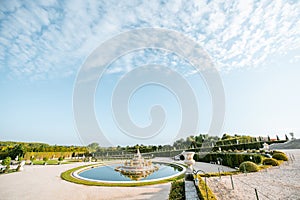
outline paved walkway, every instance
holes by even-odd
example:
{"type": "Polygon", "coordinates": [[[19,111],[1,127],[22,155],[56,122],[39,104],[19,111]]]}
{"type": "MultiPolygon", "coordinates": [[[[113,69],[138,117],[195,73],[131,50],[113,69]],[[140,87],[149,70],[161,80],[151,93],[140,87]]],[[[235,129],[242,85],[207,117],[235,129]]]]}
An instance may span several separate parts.
{"type": "Polygon", "coordinates": [[[59,174],[69,169],[85,164],[87,163],[76,163],[76,164],[36,166],[24,166],[24,171],[8,174],[0,175],[0,200],[15,200],[19,199],[26,200],[38,199],[51,200],[55,199],[64,200],[91,200],[89,199],[98,200],[106,199],[104,200],[123,199],[129,200],[159,199],[164,200],[168,199],[168,195],[170,190],[170,183],[149,186],[137,187],[107,187],[87,186],[68,182],[61,179],[59,174]]]}
{"type": "Polygon", "coordinates": [[[185,181],[185,194],[186,200],[199,200],[199,199],[195,186],[193,181],[185,181]]]}
{"type": "MultiPolygon", "coordinates": [[[[112,199],[124,199],[128,200],[139,199],[158,199],[163,200],[168,199],[171,183],[139,187],[100,187],[88,186],[76,184],[65,181],[60,178],[60,174],[69,169],[86,164],[88,163],[74,163],[76,164],[56,165],[38,165],[30,166],[26,165],[23,172],[19,172],[0,175],[0,194],[1,200],[24,199],[22,200],[43,199],[61,199],[66,199],[79,200],[92,199],[99,200],[103,199],[107,200],[112,199]]],[[[219,165],[214,165],[206,163],[196,163],[195,168],[196,170],[200,169],[209,172],[217,172],[219,165]]],[[[173,162],[174,160],[167,158],[157,158],[154,160],[158,161],[173,162]]],[[[223,170],[228,170],[225,166],[223,170]]],[[[179,163],[183,163],[181,160],[179,163]]]]}

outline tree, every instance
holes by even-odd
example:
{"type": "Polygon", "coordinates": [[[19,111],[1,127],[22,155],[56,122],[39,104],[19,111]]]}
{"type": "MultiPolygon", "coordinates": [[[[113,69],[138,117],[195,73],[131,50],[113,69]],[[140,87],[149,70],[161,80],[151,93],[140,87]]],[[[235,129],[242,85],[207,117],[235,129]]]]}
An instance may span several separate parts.
{"type": "Polygon", "coordinates": [[[9,152],[9,156],[14,159],[15,158],[18,156],[20,158],[24,156],[26,152],[26,150],[23,144],[17,144],[19,145],[15,145],[11,151],[9,152]]]}
{"type": "Polygon", "coordinates": [[[287,142],[289,139],[287,135],[285,133],[285,138],[287,142]]]}
{"type": "Polygon", "coordinates": [[[229,139],[233,137],[225,133],[224,135],[223,133],[222,140],[224,140],[229,139]]]}
{"type": "Polygon", "coordinates": [[[92,143],[87,146],[90,152],[96,152],[99,147],[99,144],[95,142],[93,143],[92,143]]]}
{"type": "Polygon", "coordinates": [[[276,135],[277,141],[279,141],[280,140],[278,135],[276,135]]]}
{"type": "Polygon", "coordinates": [[[269,134],[268,136],[268,141],[271,141],[269,134]]]}
{"type": "Polygon", "coordinates": [[[153,145],[155,146],[152,146],[152,151],[157,151],[157,146],[153,145]]]}
{"type": "Polygon", "coordinates": [[[291,137],[291,139],[294,139],[294,133],[292,132],[290,133],[289,133],[291,137]]]}

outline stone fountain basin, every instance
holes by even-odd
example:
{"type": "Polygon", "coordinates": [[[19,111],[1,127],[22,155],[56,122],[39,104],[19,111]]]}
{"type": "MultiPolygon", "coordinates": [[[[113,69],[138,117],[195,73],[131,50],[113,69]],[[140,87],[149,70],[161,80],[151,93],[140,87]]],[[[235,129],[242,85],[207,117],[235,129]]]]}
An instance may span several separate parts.
{"type": "MultiPolygon", "coordinates": [[[[108,173],[117,173],[120,174],[120,172],[114,170],[116,166],[113,166],[119,164],[121,165],[121,163],[117,163],[106,165],[101,164],[90,166],[85,167],[78,170],[72,173],[72,176],[78,179],[94,182],[107,183],[115,183],[119,184],[126,183],[133,183],[148,182],[152,182],[164,180],[174,178],[181,175],[185,173],[186,169],[185,167],[179,164],[163,162],[153,162],[154,165],[158,165],[162,166],[159,168],[157,172],[166,168],[163,167],[173,167],[175,172],[171,175],[169,174],[165,176],[161,174],[161,177],[148,179],[146,180],[125,180],[119,181],[121,180],[100,180],[96,178],[92,178],[82,177],[81,173],[98,168],[103,167],[110,167],[112,171],[108,173]],[[175,169],[176,168],[179,170],[175,171],[175,169]]],[[[116,174],[112,175],[116,176],[116,174]]],[[[106,175],[109,176],[108,174],[106,175]]],[[[123,175],[118,175],[121,176],[123,175]]]]}

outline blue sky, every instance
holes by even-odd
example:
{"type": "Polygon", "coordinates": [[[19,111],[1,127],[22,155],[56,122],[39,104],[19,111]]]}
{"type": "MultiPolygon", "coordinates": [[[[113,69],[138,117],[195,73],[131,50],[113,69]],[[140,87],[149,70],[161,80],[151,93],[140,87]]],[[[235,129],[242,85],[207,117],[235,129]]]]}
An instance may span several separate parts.
{"type": "MultiPolygon", "coordinates": [[[[140,28],[156,27],[179,31],[201,45],[208,54],[218,70],[223,82],[226,99],[226,113],[222,132],[258,135],[283,136],[287,133],[294,132],[296,137],[300,137],[300,67],[300,1],[230,1],[226,2],[214,1],[190,1],[189,3],[181,1],[59,1],[20,1],[2,0],[0,8],[0,140],[29,141],[38,141],[54,144],[82,144],[75,127],[73,112],[73,90],[78,72],[89,55],[101,44],[112,37],[124,32],[140,28]]],[[[171,52],[162,50],[144,49],[123,56],[113,62],[108,68],[100,81],[95,94],[95,113],[103,132],[113,145],[172,143],[180,123],[180,106],[170,91],[156,85],[145,86],[135,93],[129,103],[129,111],[133,122],[140,126],[149,124],[149,110],[153,104],[162,104],[167,114],[167,120],[163,131],[156,137],[146,140],[140,140],[128,137],[120,132],[113,119],[111,108],[111,97],[113,89],[123,75],[140,66],[147,64],[158,64],[166,66],[181,74],[188,82],[195,92],[199,108],[199,127],[195,134],[207,132],[212,116],[210,94],[203,79],[187,61],[171,52]]]]}

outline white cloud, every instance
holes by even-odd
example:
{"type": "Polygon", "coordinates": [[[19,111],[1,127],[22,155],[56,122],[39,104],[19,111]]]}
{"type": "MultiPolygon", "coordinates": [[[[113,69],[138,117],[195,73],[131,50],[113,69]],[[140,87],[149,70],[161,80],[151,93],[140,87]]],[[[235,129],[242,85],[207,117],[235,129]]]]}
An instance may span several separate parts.
{"type": "MultiPolygon", "coordinates": [[[[300,10],[299,2],[292,3],[285,1],[262,1],[254,3],[250,1],[212,1],[208,4],[203,1],[185,2],[179,0],[170,2],[150,1],[89,1],[70,1],[64,2],[58,1],[36,2],[10,1],[4,0],[0,9],[0,67],[6,67],[9,76],[16,76],[37,78],[46,77],[62,77],[75,74],[86,57],[102,42],[123,31],[144,27],[162,27],[177,30],[191,37],[202,45],[209,53],[220,70],[230,70],[236,68],[248,67],[252,65],[261,65],[265,62],[268,55],[277,52],[285,52],[300,47],[300,32],[299,28],[300,24],[299,16],[300,10]]],[[[127,58],[124,72],[129,70],[128,65],[150,61],[169,63],[173,60],[163,59],[148,59],[137,56],[131,58],[127,58]]],[[[110,68],[108,73],[122,72],[121,67],[116,65],[116,69],[110,68]]],[[[185,72],[189,75],[193,72],[185,72]]]]}

